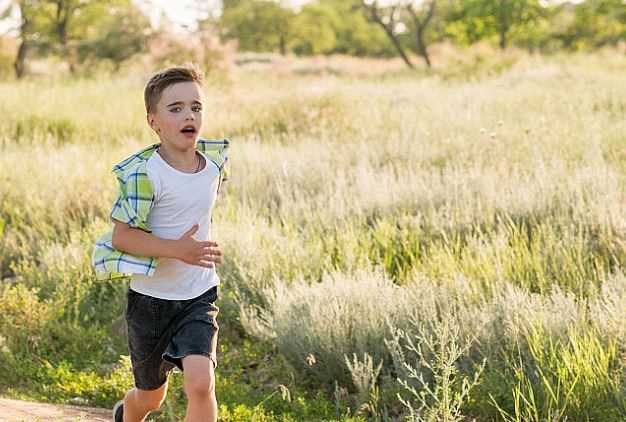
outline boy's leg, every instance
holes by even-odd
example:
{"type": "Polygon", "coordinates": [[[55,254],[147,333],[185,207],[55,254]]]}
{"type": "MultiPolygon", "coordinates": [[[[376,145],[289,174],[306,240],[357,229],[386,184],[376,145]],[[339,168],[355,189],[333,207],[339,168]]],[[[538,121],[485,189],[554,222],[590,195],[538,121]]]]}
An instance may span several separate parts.
{"type": "Polygon", "coordinates": [[[165,398],[167,391],[167,382],[159,388],[155,390],[143,390],[135,388],[127,392],[124,398],[124,406],[123,410],[124,422],[142,422],[151,411],[158,410],[165,398]]]}
{"type": "Polygon", "coordinates": [[[215,394],[215,386],[214,365],[211,359],[202,355],[190,355],[183,358],[184,380],[184,388],[188,401],[187,411],[186,415],[185,422],[217,422],[217,404],[215,394]]]}

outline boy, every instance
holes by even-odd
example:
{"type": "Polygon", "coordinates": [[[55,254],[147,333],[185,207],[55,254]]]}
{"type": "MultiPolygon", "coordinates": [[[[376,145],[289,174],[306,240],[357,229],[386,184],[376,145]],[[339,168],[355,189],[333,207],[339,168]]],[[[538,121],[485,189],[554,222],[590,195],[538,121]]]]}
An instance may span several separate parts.
{"type": "Polygon", "coordinates": [[[126,312],[129,346],[135,385],[113,409],[114,422],[141,422],[152,411],[158,409],[166,397],[168,373],[176,366],[184,372],[184,388],[188,401],[185,422],[217,421],[214,374],[218,328],[216,320],[218,309],[215,305],[219,280],[214,267],[222,262],[222,255],[217,243],[210,240],[211,213],[220,185],[225,178],[224,166],[227,160],[228,140],[210,141],[198,138],[203,124],[203,99],[200,73],[193,68],[179,67],[167,69],[154,75],[145,87],[144,96],[148,123],[160,139],[160,143],[146,148],[113,167],[119,183],[119,194],[111,212],[114,228],[95,243],[93,263],[97,271],[132,274],[126,312]]]}

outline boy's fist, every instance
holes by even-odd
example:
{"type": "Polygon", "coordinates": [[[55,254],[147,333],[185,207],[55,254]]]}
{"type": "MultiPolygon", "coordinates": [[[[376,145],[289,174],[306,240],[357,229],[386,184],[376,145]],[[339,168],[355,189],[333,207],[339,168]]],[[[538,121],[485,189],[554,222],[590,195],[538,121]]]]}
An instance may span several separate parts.
{"type": "Polygon", "coordinates": [[[180,237],[177,242],[176,258],[188,264],[211,268],[218,264],[222,264],[222,254],[217,243],[213,241],[197,241],[192,237],[199,230],[199,225],[196,224],[180,237]]]}

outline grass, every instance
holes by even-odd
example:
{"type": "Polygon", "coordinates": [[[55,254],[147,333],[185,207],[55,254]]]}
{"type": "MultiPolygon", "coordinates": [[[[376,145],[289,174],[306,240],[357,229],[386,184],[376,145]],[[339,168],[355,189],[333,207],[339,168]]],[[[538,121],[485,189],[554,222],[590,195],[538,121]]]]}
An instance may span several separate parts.
{"type": "MultiPolygon", "coordinates": [[[[298,74],[276,77],[248,71],[207,81],[206,137],[232,136],[232,176],[215,211],[215,236],[224,248],[220,360],[217,386],[222,418],[227,421],[270,421],[459,420],[585,420],[620,421],[625,417],[626,280],[622,274],[626,258],[624,121],[623,112],[625,58],[605,53],[593,56],[528,57],[509,55],[468,66],[417,76],[403,72],[385,75],[298,74]]],[[[96,281],[88,260],[95,237],[108,229],[108,213],[116,191],[110,165],[154,140],[143,120],[142,78],[135,75],[72,80],[36,80],[0,84],[4,119],[0,124],[0,357],[2,395],[111,407],[131,383],[122,314],[127,281],[96,281]]],[[[152,420],[173,420],[185,412],[179,373],[164,407],[152,420]]]]}

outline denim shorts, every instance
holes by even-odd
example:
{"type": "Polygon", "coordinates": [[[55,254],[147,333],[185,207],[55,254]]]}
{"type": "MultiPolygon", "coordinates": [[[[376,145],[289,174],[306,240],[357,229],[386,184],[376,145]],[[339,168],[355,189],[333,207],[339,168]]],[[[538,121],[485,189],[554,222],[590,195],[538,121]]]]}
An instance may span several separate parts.
{"type": "Polygon", "coordinates": [[[133,372],[136,388],[144,390],[153,390],[163,386],[171,370],[177,367],[182,371],[182,359],[189,355],[201,355],[209,357],[214,366],[218,365],[216,357],[218,326],[216,319],[219,310],[215,303],[217,296],[217,287],[213,287],[198,297],[187,300],[165,300],[142,294],[129,288],[126,315],[128,331],[128,341],[133,372]]]}

